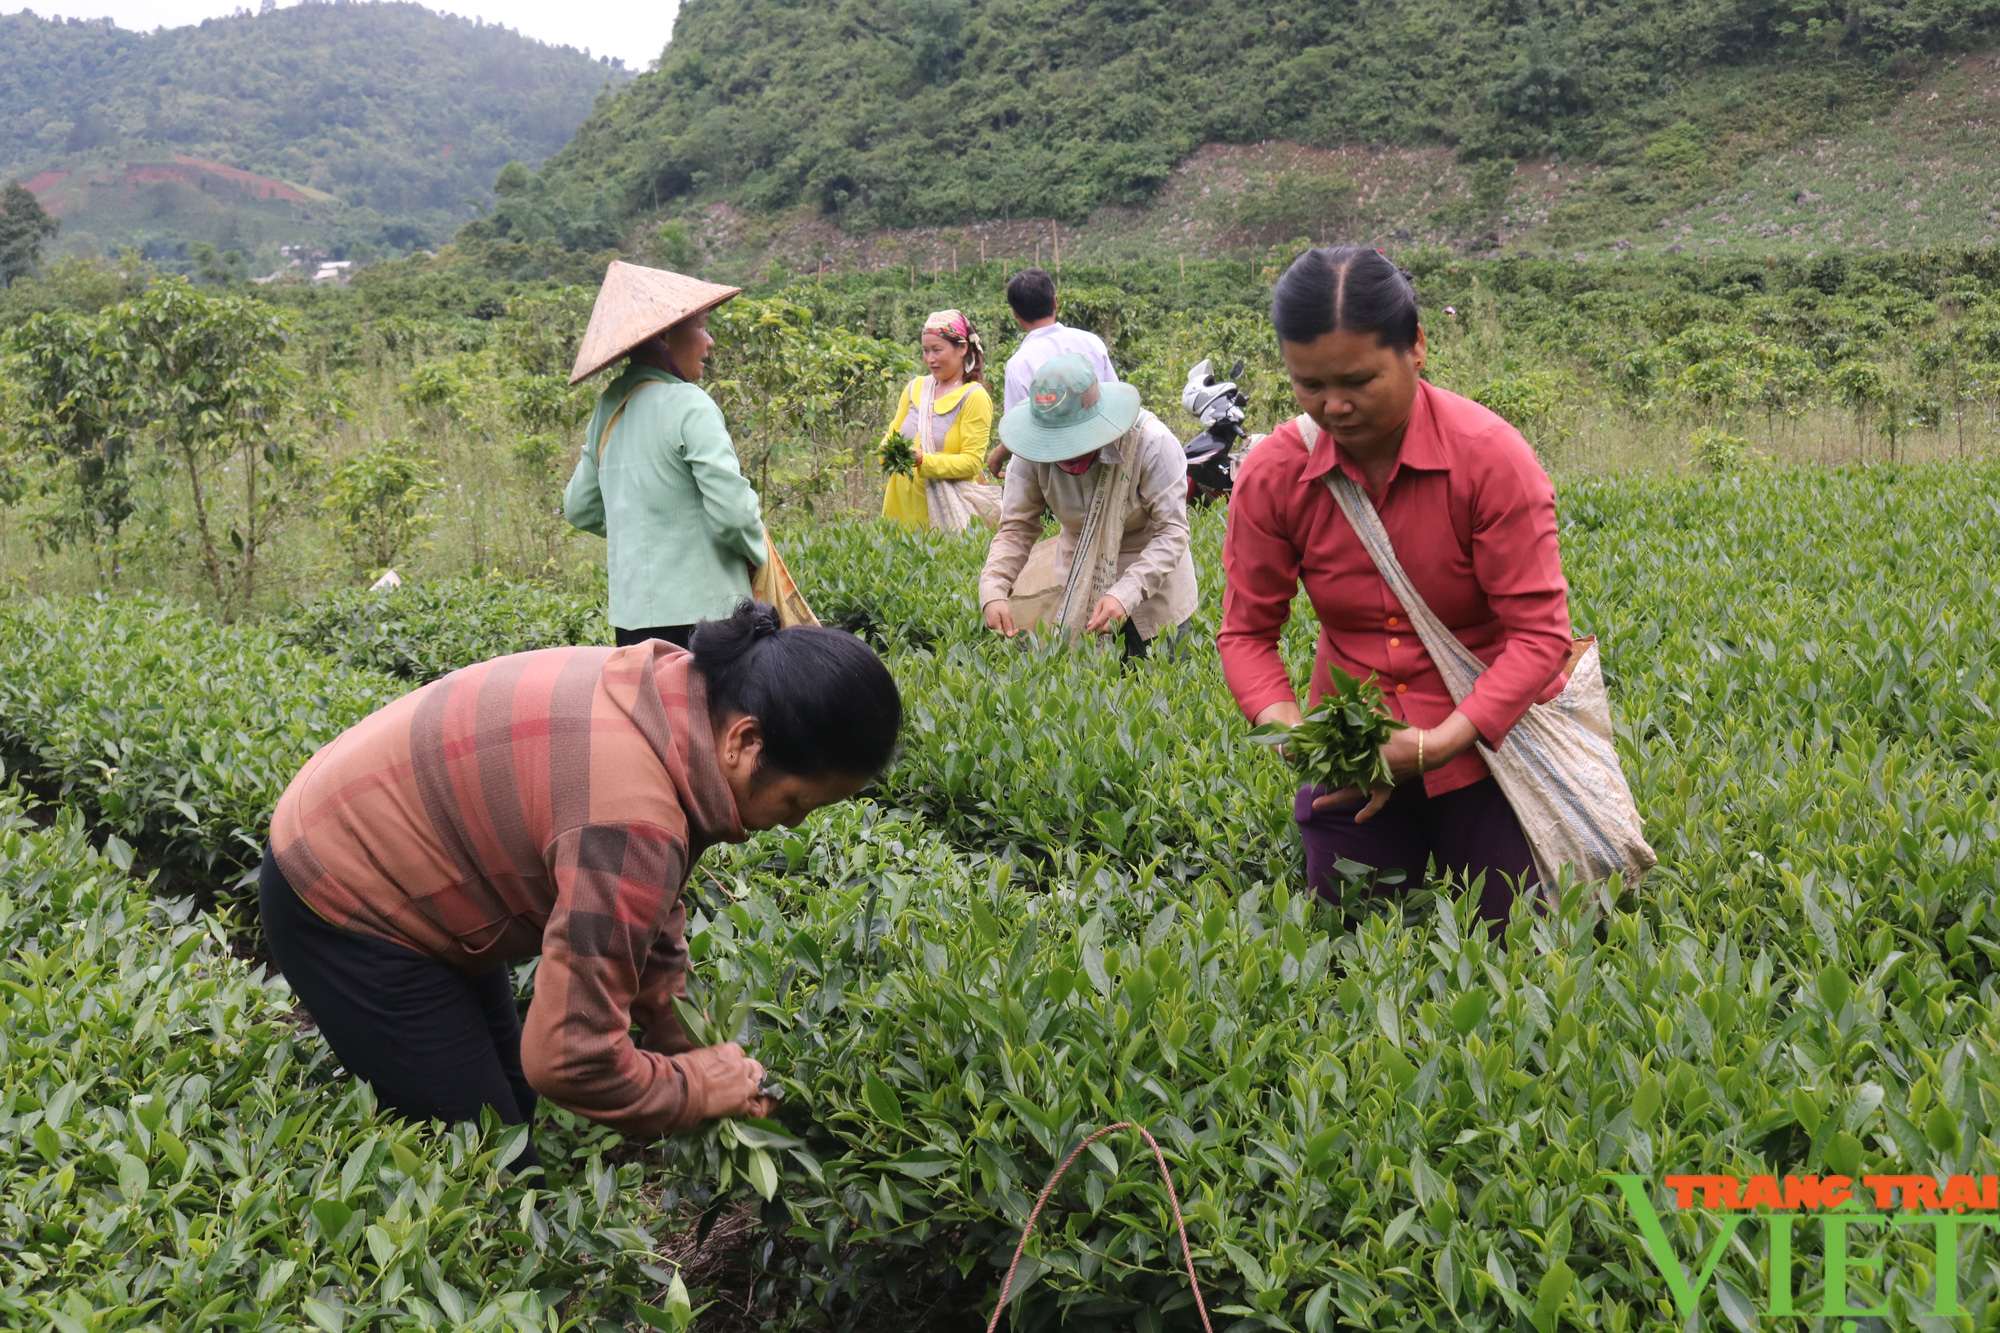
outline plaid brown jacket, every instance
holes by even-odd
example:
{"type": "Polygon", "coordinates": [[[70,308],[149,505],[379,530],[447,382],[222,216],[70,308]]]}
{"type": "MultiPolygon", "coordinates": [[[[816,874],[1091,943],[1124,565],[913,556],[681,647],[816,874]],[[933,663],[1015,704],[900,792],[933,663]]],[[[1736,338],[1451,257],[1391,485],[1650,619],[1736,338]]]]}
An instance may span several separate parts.
{"type": "Polygon", "coordinates": [[[272,844],[280,868],[304,900],[332,924],[410,947],[475,975],[509,960],[541,954],[523,1037],[522,1064],[533,1087],[560,1106],[628,1133],[654,1133],[694,1124],[704,1103],[700,1070],[674,1057],[692,1048],[673,1013],[672,996],[686,994],[683,890],[696,858],[710,845],[744,838],[730,790],[716,763],[702,679],[681,649],[656,641],[625,648],[558,648],[509,656],[461,669],[373,713],[315,754],[288,786],[273,817],[272,844]]]}

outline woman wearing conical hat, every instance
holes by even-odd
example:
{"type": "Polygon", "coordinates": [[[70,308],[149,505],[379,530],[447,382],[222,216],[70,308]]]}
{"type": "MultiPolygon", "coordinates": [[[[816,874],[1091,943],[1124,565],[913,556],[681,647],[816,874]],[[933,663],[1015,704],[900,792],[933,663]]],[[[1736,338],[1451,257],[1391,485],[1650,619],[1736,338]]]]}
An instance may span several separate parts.
{"type": "Polygon", "coordinates": [[[917,528],[928,526],[962,532],[974,517],[989,524],[998,517],[999,489],[982,480],[994,418],[993,403],[983,383],[984,353],[977,332],[960,310],[950,309],[928,315],[921,332],[921,353],[930,374],[912,380],[905,388],[884,444],[899,434],[910,444],[916,460],[910,475],[892,474],[886,482],[883,517],[917,528]]]}
{"type": "Polygon", "coordinates": [[[564,494],[564,514],[574,526],[607,539],[611,622],[620,646],[659,637],[686,648],[696,621],[726,618],[752,591],[752,572],[765,563],[767,547],[757,494],[743,475],[720,409],[698,384],[714,341],[706,327],[709,312],[741,291],[673,273],[614,261],[597,298],[569,383],[576,384],[625,356],[626,366],[603,390],[587,428],[582,456],[564,494]]]}

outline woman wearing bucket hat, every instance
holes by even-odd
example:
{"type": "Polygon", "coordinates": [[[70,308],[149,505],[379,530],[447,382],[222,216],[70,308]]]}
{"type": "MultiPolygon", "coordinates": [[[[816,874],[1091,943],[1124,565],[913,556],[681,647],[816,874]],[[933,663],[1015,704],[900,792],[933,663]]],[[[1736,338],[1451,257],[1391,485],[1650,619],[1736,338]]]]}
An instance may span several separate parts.
{"type": "Polygon", "coordinates": [[[758,495],[743,476],[721,412],[697,383],[714,340],[705,328],[709,312],[741,291],[670,272],[614,261],[598,295],[569,383],[576,384],[626,356],[627,366],[602,392],[586,432],[585,446],[564,496],[564,513],[573,526],[608,539],[609,613],[619,646],[659,637],[686,648],[696,621],[727,616],[738,602],[752,594],[752,572],[768,562],[758,495]]]}
{"type": "Polygon", "coordinates": [[[998,517],[999,488],[981,480],[993,418],[993,403],[982,381],[984,353],[976,330],[959,310],[949,309],[928,315],[921,333],[921,352],[930,373],[911,381],[905,388],[884,444],[898,434],[911,443],[915,464],[909,474],[891,474],[884,492],[883,517],[917,528],[927,526],[953,532],[963,531],[974,518],[989,525],[998,517]]]}
{"type": "Polygon", "coordinates": [[[1189,547],[1184,450],[1170,429],[1143,408],[1134,386],[1100,380],[1082,355],[1066,354],[1050,359],[1034,375],[1029,400],[1003,415],[999,434],[1015,459],[1005,478],[1000,520],[979,584],[985,625],[1006,637],[1048,621],[1072,639],[1122,630],[1126,657],[1143,657],[1162,633],[1176,637],[1198,602],[1198,586],[1189,547]],[[1037,544],[1044,510],[1055,514],[1061,529],[1052,546],[1037,544]]]}

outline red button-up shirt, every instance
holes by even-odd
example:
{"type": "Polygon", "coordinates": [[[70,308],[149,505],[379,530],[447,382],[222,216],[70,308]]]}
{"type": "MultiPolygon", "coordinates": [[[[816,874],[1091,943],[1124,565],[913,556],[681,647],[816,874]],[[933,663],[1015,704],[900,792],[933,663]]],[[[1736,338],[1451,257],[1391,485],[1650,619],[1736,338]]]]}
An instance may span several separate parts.
{"type": "MultiPolygon", "coordinates": [[[[1321,623],[1309,695],[1315,705],[1330,684],[1329,663],[1359,678],[1378,677],[1391,713],[1414,726],[1437,727],[1458,707],[1495,748],[1533,702],[1550,700],[1560,691],[1570,643],[1567,592],[1559,555],[1552,484],[1529,446],[1504,419],[1468,399],[1420,382],[1399,458],[1382,492],[1369,492],[1404,569],[1428,606],[1488,668],[1463,704],[1456,704],[1415,630],[1321,479],[1337,464],[1367,491],[1362,469],[1325,433],[1309,452],[1296,422],[1288,422],[1258,444],[1244,461],[1230,501],[1224,556],[1226,584],[1218,644],[1226,681],[1246,717],[1296,697],[1277,645],[1301,581],[1321,623]]],[[[1439,796],[1485,778],[1487,767],[1475,748],[1425,775],[1426,791],[1439,796]]]]}

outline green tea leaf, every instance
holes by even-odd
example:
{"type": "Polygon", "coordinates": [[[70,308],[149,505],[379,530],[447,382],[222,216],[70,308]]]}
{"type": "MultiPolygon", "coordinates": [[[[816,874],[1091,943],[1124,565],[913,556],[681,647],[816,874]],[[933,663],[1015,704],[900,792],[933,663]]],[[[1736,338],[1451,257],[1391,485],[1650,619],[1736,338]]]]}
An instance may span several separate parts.
{"type": "Polygon", "coordinates": [[[1794,1114],[1809,1136],[1816,1132],[1824,1117],[1824,1112],[1814,1091],[1803,1087],[1793,1089],[1790,1100],[1794,1114]]]}
{"type": "Polygon", "coordinates": [[[1575,1275],[1565,1260],[1558,1259],[1545,1273],[1538,1284],[1535,1304],[1531,1315],[1532,1321],[1540,1333],[1552,1333],[1558,1324],[1558,1315],[1575,1284],[1575,1275]]]}
{"type": "Polygon", "coordinates": [[[1835,1173],[1857,1179],[1861,1176],[1864,1164],[1863,1146],[1858,1138],[1843,1130],[1835,1133],[1829,1141],[1825,1153],[1825,1163],[1835,1173]]]}
{"type": "Polygon", "coordinates": [[[747,1153],[743,1166],[744,1175],[760,1196],[767,1200],[774,1198],[779,1182],[779,1175],[775,1162],[767,1152],[760,1148],[750,1148],[747,1153]]]}
{"type": "Polygon", "coordinates": [[[1634,1094],[1632,1104],[1632,1112],[1635,1122],[1649,1125],[1658,1115],[1664,1102],[1663,1089],[1657,1077],[1649,1074],[1641,1082],[1634,1094]]]}
{"type": "Polygon", "coordinates": [[[900,1100],[895,1090],[877,1075],[870,1072],[864,1080],[864,1095],[870,1109],[879,1120],[897,1128],[902,1128],[904,1124],[903,1112],[900,1100]]]}
{"type": "Polygon", "coordinates": [[[319,1225],[322,1236],[329,1242],[335,1241],[344,1230],[354,1215],[354,1209],[343,1202],[331,1199],[319,1199],[312,1203],[311,1210],[319,1225]]]}
{"type": "Polygon", "coordinates": [[[889,1160],[887,1165],[907,1175],[921,1179],[933,1178],[960,1165],[960,1159],[953,1155],[930,1149],[919,1149],[889,1160]]]}
{"type": "Polygon", "coordinates": [[[1249,738],[1260,745],[1281,746],[1283,755],[1306,783],[1332,790],[1353,786],[1365,788],[1390,785],[1391,775],[1380,751],[1390,735],[1408,725],[1389,714],[1372,674],[1364,683],[1337,668],[1329,666],[1331,688],[1297,725],[1265,724],[1253,729],[1249,738]]]}
{"type": "Polygon", "coordinates": [[[1461,1036],[1469,1035],[1486,1016],[1490,1002],[1490,996],[1484,991],[1466,991],[1452,1005],[1449,1012],[1451,1025],[1461,1036]]]}
{"type": "Polygon", "coordinates": [[[145,1163],[138,1157],[127,1154],[119,1157],[117,1172],[120,1190],[128,1202],[137,1202],[150,1187],[150,1179],[145,1163]]]}
{"type": "Polygon", "coordinates": [[[1925,1137],[1929,1144],[1940,1153],[1955,1154],[1960,1148],[1963,1142],[1958,1115],[1948,1106],[1940,1102],[1932,1106],[1924,1118],[1923,1125],[1925,1137]]]}

